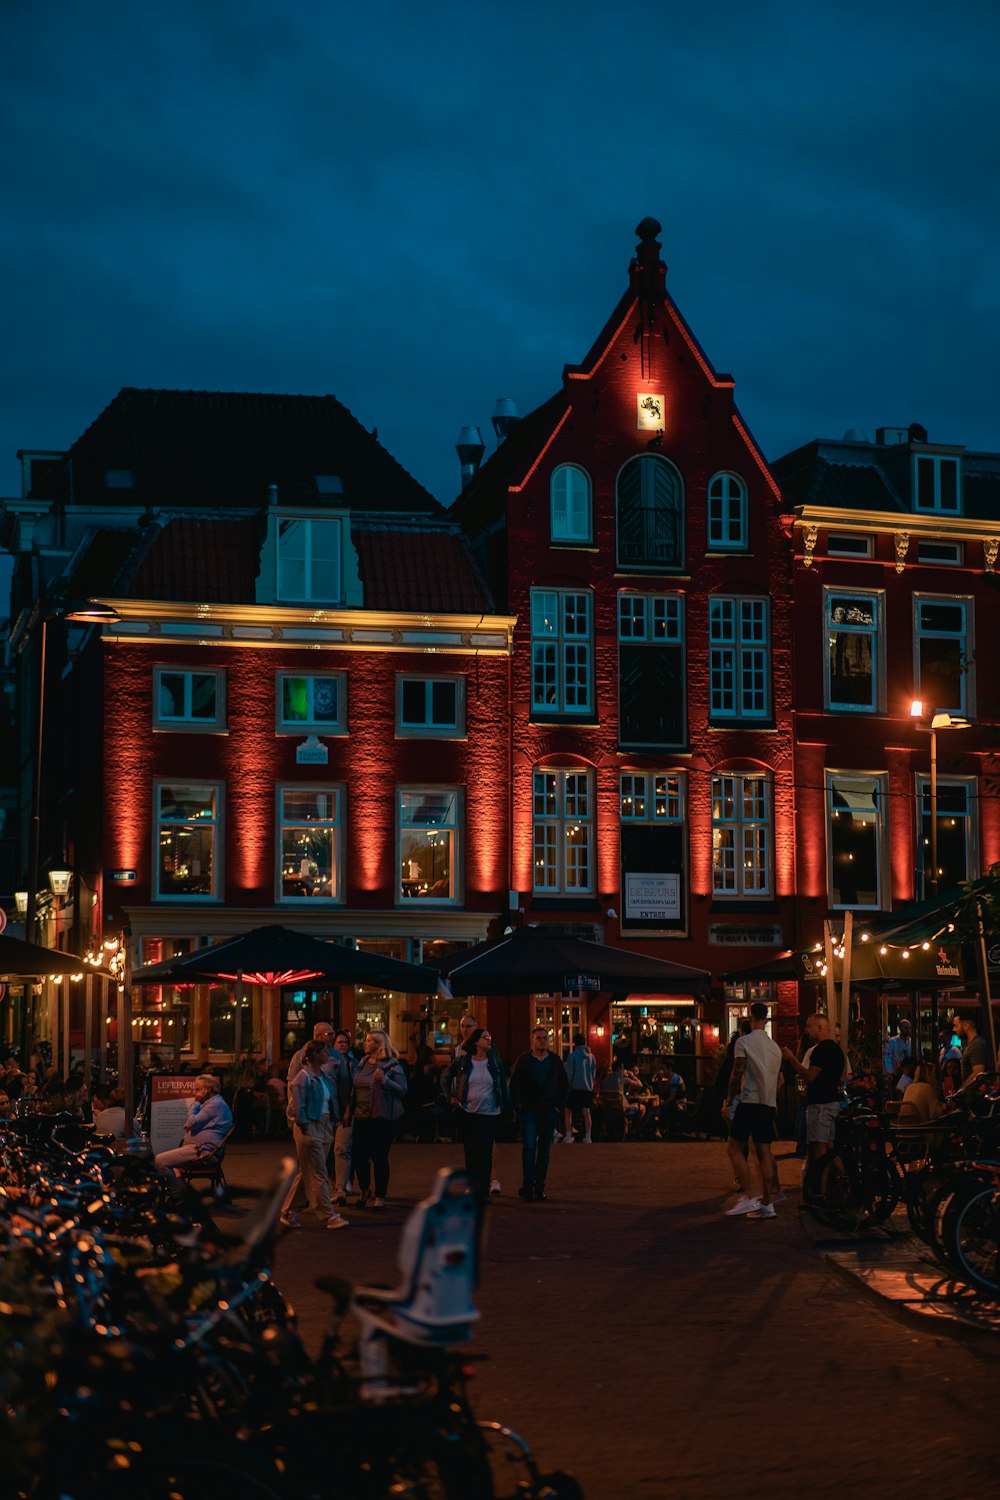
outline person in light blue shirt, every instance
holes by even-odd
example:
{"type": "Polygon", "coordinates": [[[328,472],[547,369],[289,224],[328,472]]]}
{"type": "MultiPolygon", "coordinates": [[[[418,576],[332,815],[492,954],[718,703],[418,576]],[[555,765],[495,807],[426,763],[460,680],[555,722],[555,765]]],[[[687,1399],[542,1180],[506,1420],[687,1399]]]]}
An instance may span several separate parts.
{"type": "Polygon", "coordinates": [[[573,1118],[575,1109],[580,1111],[583,1125],[582,1143],[591,1144],[592,1117],[591,1109],[596,1078],[596,1058],[587,1046],[584,1035],[579,1033],[573,1037],[573,1048],[564,1061],[569,1087],[569,1092],[564,1117],[565,1131],[561,1139],[564,1144],[574,1144],[573,1118]]]}

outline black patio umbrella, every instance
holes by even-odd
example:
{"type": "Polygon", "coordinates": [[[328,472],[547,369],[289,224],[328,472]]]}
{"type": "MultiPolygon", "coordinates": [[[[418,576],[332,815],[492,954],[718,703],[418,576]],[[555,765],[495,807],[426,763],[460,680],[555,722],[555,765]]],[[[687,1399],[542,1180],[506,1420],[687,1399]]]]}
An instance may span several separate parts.
{"type": "Polygon", "coordinates": [[[545,926],[528,926],[455,954],[440,966],[454,996],[547,993],[570,993],[576,990],[707,995],[710,990],[710,976],[706,971],[572,936],[545,926]]]}
{"type": "Polygon", "coordinates": [[[33,978],[80,976],[88,972],[87,966],[81,958],[0,933],[0,979],[33,978]]]}
{"type": "Polygon", "coordinates": [[[438,970],[320,940],[279,925],[268,925],[194,952],[136,969],[132,975],[132,985],[199,983],[218,981],[238,981],[265,986],[284,986],[322,979],[337,984],[355,984],[410,993],[435,994],[439,981],[438,970]]]}

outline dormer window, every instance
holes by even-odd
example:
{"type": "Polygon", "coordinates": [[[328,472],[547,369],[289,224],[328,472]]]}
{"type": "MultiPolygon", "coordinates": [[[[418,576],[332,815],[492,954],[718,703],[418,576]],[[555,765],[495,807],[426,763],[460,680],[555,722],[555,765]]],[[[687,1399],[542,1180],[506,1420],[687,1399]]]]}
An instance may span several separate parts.
{"type": "Polygon", "coordinates": [[[913,489],[915,510],[958,515],[961,511],[961,495],[959,460],[956,456],[918,453],[914,455],[914,480],[913,489]]]}
{"type": "Polygon", "coordinates": [[[341,557],[343,524],[341,518],[288,517],[279,519],[277,533],[277,596],[279,600],[297,603],[324,603],[337,604],[343,602],[343,589],[341,557]]]}
{"type": "Polygon", "coordinates": [[[114,469],[110,468],[105,470],[105,487],[110,490],[131,490],[134,486],[132,470],[123,468],[114,469]]]}
{"type": "Polygon", "coordinates": [[[342,479],[339,475],[329,474],[318,474],[314,476],[316,493],[321,496],[334,495],[341,495],[345,492],[342,479]]]}

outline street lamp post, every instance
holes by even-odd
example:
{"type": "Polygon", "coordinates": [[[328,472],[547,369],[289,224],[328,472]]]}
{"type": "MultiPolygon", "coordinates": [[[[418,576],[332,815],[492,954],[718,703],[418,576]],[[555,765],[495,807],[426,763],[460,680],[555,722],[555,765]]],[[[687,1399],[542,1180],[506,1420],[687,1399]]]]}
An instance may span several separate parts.
{"type": "MultiPolygon", "coordinates": [[[[930,734],[930,825],[931,865],[928,883],[930,897],[937,898],[939,888],[938,837],[937,731],[943,729],[962,729],[970,727],[968,720],[943,712],[931,712],[931,721],[928,728],[922,725],[915,726],[930,734]]],[[[924,703],[920,700],[912,700],[910,712],[914,720],[924,717],[924,703]]]]}

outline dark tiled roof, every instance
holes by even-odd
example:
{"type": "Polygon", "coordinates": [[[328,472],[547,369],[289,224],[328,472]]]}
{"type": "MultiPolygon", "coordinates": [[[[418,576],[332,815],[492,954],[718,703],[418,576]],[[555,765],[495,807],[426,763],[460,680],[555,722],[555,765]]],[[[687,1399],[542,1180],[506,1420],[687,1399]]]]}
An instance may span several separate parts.
{"type": "Polygon", "coordinates": [[[483,464],[479,471],[452,504],[450,513],[471,536],[495,518],[494,512],[502,511],[506,503],[507,486],[521,482],[539,450],[555,427],[567,403],[565,391],[559,390],[546,401],[522,418],[511,430],[507,438],[483,464]]]}
{"type": "Polygon", "coordinates": [[[900,502],[879,468],[873,464],[852,464],[829,463],[821,459],[815,468],[809,490],[808,503],[827,506],[838,506],[851,509],[876,511],[901,510],[900,502]]]}
{"type": "Polygon", "coordinates": [[[217,510],[228,506],[256,508],[267,504],[269,484],[277,484],[281,503],[311,503],[437,515],[443,508],[378,442],[335,397],[242,393],[142,390],[125,387],[73,445],[54,474],[45,476],[45,491],[32,497],[78,504],[122,504],[217,510]],[[316,475],[339,476],[343,492],[323,497],[317,494],[316,475]],[[132,477],[131,487],[108,488],[106,471],[114,469],[132,477]]]}
{"type": "Polygon", "coordinates": [[[963,496],[965,515],[971,519],[986,520],[1000,520],[1000,471],[975,471],[966,466],[964,476],[963,496]]]}
{"type": "Polygon", "coordinates": [[[389,517],[374,519],[352,517],[352,539],[357,551],[365,608],[387,610],[468,613],[491,612],[495,606],[471,554],[467,538],[457,525],[416,521],[408,525],[389,517]]]}
{"type": "Polygon", "coordinates": [[[150,535],[127,590],[127,597],[188,602],[250,604],[255,603],[255,583],[259,565],[260,540],[256,522],[249,520],[207,519],[176,516],[150,535]]]}

